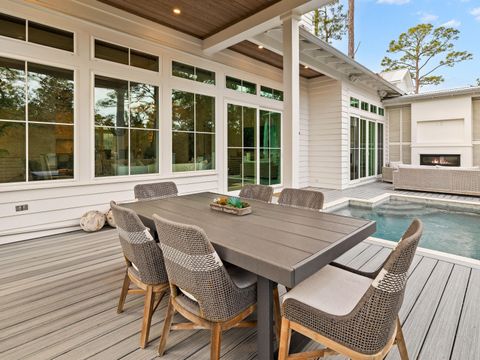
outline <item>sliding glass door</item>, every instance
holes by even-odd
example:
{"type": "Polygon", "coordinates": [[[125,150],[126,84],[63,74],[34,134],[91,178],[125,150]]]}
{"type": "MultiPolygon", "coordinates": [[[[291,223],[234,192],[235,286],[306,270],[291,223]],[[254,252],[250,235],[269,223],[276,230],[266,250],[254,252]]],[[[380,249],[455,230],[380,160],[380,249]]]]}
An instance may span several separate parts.
{"type": "Polygon", "coordinates": [[[262,110],[253,107],[231,104],[227,104],[227,119],[228,143],[227,148],[228,160],[228,191],[240,190],[245,184],[260,184],[273,185],[281,183],[281,114],[277,112],[262,110]]]}
{"type": "Polygon", "coordinates": [[[383,148],[384,144],[383,137],[383,124],[368,120],[351,117],[350,124],[350,180],[354,180],[374,176],[381,173],[383,162],[383,148]]]}

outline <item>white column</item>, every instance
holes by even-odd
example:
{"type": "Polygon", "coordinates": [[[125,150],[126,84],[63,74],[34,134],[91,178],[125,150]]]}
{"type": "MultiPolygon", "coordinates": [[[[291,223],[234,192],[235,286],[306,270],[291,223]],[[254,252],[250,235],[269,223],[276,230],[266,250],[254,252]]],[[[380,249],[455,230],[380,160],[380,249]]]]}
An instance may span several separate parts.
{"type": "Polygon", "coordinates": [[[300,102],[299,55],[299,25],[300,15],[294,13],[290,13],[282,17],[283,29],[283,73],[284,95],[283,132],[283,183],[285,187],[298,187],[299,168],[300,102]]]}

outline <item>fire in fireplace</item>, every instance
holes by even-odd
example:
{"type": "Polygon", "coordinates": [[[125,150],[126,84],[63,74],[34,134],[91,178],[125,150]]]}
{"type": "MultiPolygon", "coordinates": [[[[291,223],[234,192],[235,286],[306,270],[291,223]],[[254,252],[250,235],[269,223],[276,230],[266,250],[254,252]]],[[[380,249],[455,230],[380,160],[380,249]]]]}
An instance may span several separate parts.
{"type": "Polygon", "coordinates": [[[447,154],[449,155],[427,154],[420,154],[420,164],[423,165],[433,166],[437,165],[444,166],[459,167],[461,163],[460,158],[461,160],[461,155],[453,155],[447,154]]]}

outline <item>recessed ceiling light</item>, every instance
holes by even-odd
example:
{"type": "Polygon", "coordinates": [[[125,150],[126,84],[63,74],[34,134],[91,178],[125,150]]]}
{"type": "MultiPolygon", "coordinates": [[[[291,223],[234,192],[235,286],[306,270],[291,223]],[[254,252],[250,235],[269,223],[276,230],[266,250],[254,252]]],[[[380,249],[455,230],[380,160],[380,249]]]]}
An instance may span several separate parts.
{"type": "Polygon", "coordinates": [[[181,14],[181,10],[178,8],[174,8],[173,11],[174,14],[179,15],[181,14]]]}
{"type": "Polygon", "coordinates": [[[308,65],[304,65],[304,68],[307,69],[310,67],[308,65]]]}
{"type": "Polygon", "coordinates": [[[265,47],[262,45],[258,45],[259,50],[260,49],[263,49],[265,47]]]}

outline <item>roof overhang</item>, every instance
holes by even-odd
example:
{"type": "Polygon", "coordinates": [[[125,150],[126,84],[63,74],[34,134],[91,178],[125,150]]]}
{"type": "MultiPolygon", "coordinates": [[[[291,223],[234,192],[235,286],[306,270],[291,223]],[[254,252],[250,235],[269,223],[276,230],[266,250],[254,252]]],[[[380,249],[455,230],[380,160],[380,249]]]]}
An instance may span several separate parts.
{"type": "MultiPolygon", "coordinates": [[[[335,79],[349,81],[353,83],[365,86],[376,91],[382,99],[401,96],[404,92],[378,75],[348,56],[304,29],[300,27],[300,62],[326,75],[335,79]]],[[[263,46],[279,54],[283,53],[282,34],[282,28],[281,26],[265,31],[249,40],[263,46]]]]}
{"type": "Polygon", "coordinates": [[[463,96],[470,96],[475,97],[480,96],[480,87],[469,87],[467,88],[449,89],[445,90],[435,91],[422,93],[420,94],[406,95],[392,99],[386,100],[384,103],[385,106],[390,106],[405,105],[410,104],[414,102],[425,100],[430,100],[450,97],[463,96]]]}
{"type": "Polygon", "coordinates": [[[283,0],[262,10],[255,14],[232,25],[227,28],[216,33],[203,40],[203,51],[207,54],[212,54],[227,48],[268,30],[281,25],[281,19],[282,15],[292,12],[301,15],[323,6],[334,0],[283,0]]]}

